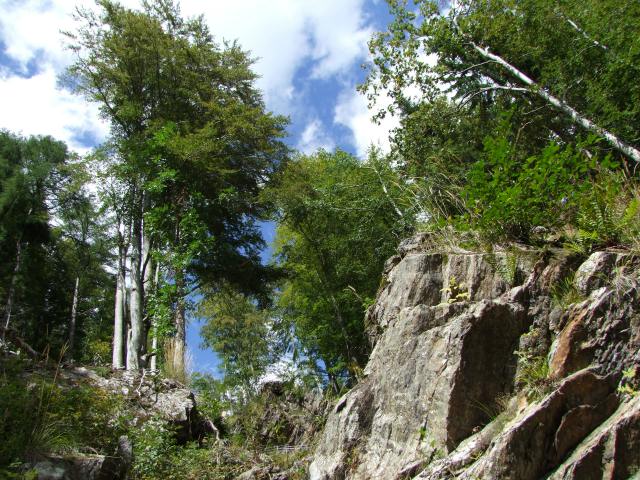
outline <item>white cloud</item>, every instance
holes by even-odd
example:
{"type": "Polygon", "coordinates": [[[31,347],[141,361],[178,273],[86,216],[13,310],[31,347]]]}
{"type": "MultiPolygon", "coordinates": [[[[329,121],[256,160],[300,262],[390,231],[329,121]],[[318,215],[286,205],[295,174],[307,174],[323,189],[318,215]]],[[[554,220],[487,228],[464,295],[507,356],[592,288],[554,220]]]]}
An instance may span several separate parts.
{"type": "Polygon", "coordinates": [[[311,154],[321,148],[325,150],[330,151],[335,148],[335,143],[328,135],[322,123],[319,119],[316,118],[309,122],[303,132],[297,145],[297,149],[306,154],[311,154]]]}
{"type": "Polygon", "coordinates": [[[86,151],[86,147],[81,144],[78,137],[87,136],[103,139],[108,133],[108,126],[100,120],[97,105],[85,102],[82,98],[64,90],[58,89],[56,85],[56,73],[51,66],[47,66],[44,70],[28,79],[13,76],[0,80],[0,127],[26,135],[50,135],[69,144],[72,149],[81,152],[86,151]]]}
{"type": "MultiPolygon", "coordinates": [[[[366,42],[372,31],[364,14],[365,0],[324,0],[320,2],[309,2],[305,0],[219,0],[208,2],[197,0],[181,0],[182,12],[187,16],[203,14],[217,41],[238,39],[240,45],[258,59],[254,69],[261,75],[257,85],[264,91],[268,109],[297,118],[305,117],[306,106],[303,99],[308,92],[296,91],[294,77],[302,68],[315,79],[345,78],[352,68],[366,58],[366,42]]],[[[5,54],[21,66],[21,71],[10,73],[0,65],[0,95],[4,98],[15,98],[10,107],[3,103],[0,126],[29,133],[64,133],[59,138],[67,141],[78,126],[85,126],[90,132],[105,131],[99,124],[96,108],[80,107],[81,99],[76,104],[68,93],[57,89],[53,80],[72,60],[71,52],[65,49],[60,30],[74,31],[75,25],[72,16],[77,3],[90,7],[94,3],[69,0],[0,0],[0,40],[5,46],[5,54]],[[22,78],[34,63],[39,69],[35,78],[22,78]],[[40,105],[31,99],[30,95],[40,100],[40,105]],[[27,118],[38,118],[30,123],[27,118]],[[25,100],[21,106],[17,99],[25,100]]],[[[131,7],[139,6],[139,0],[127,0],[121,3],[131,7]]]]}
{"type": "Polygon", "coordinates": [[[257,58],[256,70],[261,76],[258,85],[264,92],[268,107],[280,113],[290,114],[297,108],[294,101],[298,98],[293,86],[294,75],[306,61],[314,62],[313,75],[322,79],[341,74],[351,66],[366,57],[366,43],[372,31],[366,26],[363,11],[364,0],[324,0],[320,2],[309,2],[305,0],[265,0],[221,1],[204,3],[200,0],[182,0],[181,5],[183,12],[187,17],[203,13],[216,39],[238,40],[242,47],[248,50],[257,58]]]}
{"type": "Polygon", "coordinates": [[[26,69],[26,65],[40,55],[46,62],[61,68],[70,62],[72,58],[69,51],[65,50],[60,33],[61,30],[70,30],[73,26],[72,15],[74,2],[68,1],[26,0],[18,1],[6,0],[0,2],[0,36],[6,47],[6,54],[18,62],[26,69]]]}
{"type": "MultiPolygon", "coordinates": [[[[335,110],[334,119],[336,123],[347,127],[352,131],[353,141],[359,157],[364,158],[371,146],[381,148],[383,152],[388,152],[390,147],[389,138],[389,132],[398,125],[398,118],[388,115],[379,123],[375,123],[372,119],[372,113],[368,107],[366,98],[357,92],[354,87],[346,88],[340,95],[335,110]]],[[[378,100],[378,108],[385,108],[390,103],[387,98],[383,97],[378,100]]]]}

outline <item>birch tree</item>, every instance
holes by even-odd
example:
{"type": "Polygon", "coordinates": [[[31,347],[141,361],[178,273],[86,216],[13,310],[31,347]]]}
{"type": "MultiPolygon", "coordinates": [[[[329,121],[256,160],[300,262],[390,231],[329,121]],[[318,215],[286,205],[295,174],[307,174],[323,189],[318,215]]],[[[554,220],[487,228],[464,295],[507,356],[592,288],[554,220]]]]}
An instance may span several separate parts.
{"type": "Polygon", "coordinates": [[[431,101],[446,90],[462,105],[503,98],[529,105],[529,110],[543,109],[548,122],[553,122],[555,135],[574,135],[577,131],[589,132],[600,137],[623,158],[634,163],[640,162],[636,124],[640,120],[639,91],[634,86],[640,70],[637,54],[640,42],[635,34],[640,27],[640,7],[637,3],[603,0],[549,2],[541,0],[464,0],[448,3],[445,8],[437,2],[428,0],[413,2],[389,0],[394,19],[388,30],[375,36],[371,43],[374,62],[364,89],[373,101],[383,89],[390,92],[396,111],[400,111],[407,92],[411,87],[420,91],[419,101],[431,101]]]}

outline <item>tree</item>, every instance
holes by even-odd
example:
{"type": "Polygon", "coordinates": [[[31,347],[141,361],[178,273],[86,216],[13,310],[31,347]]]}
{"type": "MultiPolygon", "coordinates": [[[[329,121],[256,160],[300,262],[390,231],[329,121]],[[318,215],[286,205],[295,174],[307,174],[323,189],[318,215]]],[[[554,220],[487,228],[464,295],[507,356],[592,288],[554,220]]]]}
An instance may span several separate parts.
{"type": "Polygon", "coordinates": [[[416,85],[423,95],[420,101],[431,101],[448,89],[462,105],[486,105],[496,102],[513,102],[534,114],[534,122],[529,123],[527,118],[521,125],[525,131],[550,131],[552,135],[564,139],[572,137],[578,129],[598,135],[623,157],[636,162],[640,161],[635,126],[640,116],[637,102],[639,91],[634,86],[640,67],[638,60],[638,38],[632,34],[640,25],[640,8],[636,3],[593,0],[587,2],[572,0],[549,2],[541,0],[457,0],[445,15],[435,1],[417,1],[414,8],[405,1],[389,0],[394,19],[387,32],[380,33],[370,42],[375,64],[364,87],[373,100],[381,89],[388,89],[399,111],[407,100],[407,87],[416,85]],[[541,130],[534,113],[544,112],[547,128],[541,130]]]}
{"type": "Polygon", "coordinates": [[[2,334],[14,333],[40,352],[47,346],[53,353],[59,351],[66,344],[72,346],[67,350],[70,355],[87,354],[86,346],[96,340],[98,329],[103,334],[110,334],[109,328],[98,327],[110,324],[110,316],[103,306],[110,300],[110,276],[104,271],[104,265],[109,259],[102,232],[96,227],[93,206],[85,192],[86,179],[81,161],[67,149],[66,145],[49,137],[33,137],[25,138],[5,132],[0,132],[0,269],[0,296],[3,306],[2,334]]]}
{"type": "Polygon", "coordinates": [[[270,340],[272,323],[268,317],[268,311],[259,308],[256,301],[235,291],[227,285],[216,291],[203,291],[204,298],[199,307],[197,315],[207,320],[201,331],[203,345],[214,350],[220,358],[224,372],[224,383],[228,388],[240,388],[245,392],[249,392],[256,387],[258,381],[266,371],[266,367],[274,360],[270,340]]]}
{"type": "Polygon", "coordinates": [[[410,231],[414,214],[404,203],[394,172],[374,155],[365,163],[343,152],[329,153],[321,151],[309,157],[301,156],[290,163],[267,195],[278,207],[276,257],[288,275],[279,293],[278,299],[281,315],[280,332],[299,348],[296,356],[308,358],[313,365],[324,373],[333,387],[338,388],[340,383],[350,383],[365,364],[370,352],[363,321],[365,310],[376,294],[384,262],[394,251],[400,239],[410,231]]]}
{"type": "Polygon", "coordinates": [[[175,293],[171,301],[174,313],[174,363],[183,365],[186,313],[185,297],[203,282],[215,283],[227,279],[245,289],[259,290],[267,270],[260,266],[258,252],[263,242],[254,220],[265,215],[266,209],[256,201],[257,194],[285,158],[288,151],[280,140],[284,133],[285,119],[266,113],[260,94],[253,85],[256,76],[251,70],[252,59],[234,43],[221,47],[215,43],[202,18],[183,20],[175,3],[169,0],[144,1],[142,11],[129,10],[111,0],[100,0],[100,15],[81,10],[78,18],[83,24],[76,34],[68,34],[77,59],[69,71],[79,92],[100,104],[103,114],[111,121],[113,142],[118,160],[115,174],[126,186],[128,208],[125,230],[130,231],[130,302],[127,368],[136,369],[143,366],[150,319],[145,317],[145,277],[148,283],[153,262],[162,262],[175,293]]]}

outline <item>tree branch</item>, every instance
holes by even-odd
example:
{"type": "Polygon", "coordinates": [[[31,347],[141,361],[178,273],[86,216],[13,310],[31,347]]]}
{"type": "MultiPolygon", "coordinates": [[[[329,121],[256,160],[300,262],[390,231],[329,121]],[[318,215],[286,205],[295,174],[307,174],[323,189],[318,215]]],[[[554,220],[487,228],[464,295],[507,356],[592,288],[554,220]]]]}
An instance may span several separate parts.
{"type": "MultiPolygon", "coordinates": [[[[520,70],[501,57],[491,52],[486,48],[481,46],[470,40],[468,41],[472,48],[484,58],[496,62],[504,69],[520,81],[529,87],[529,91],[536,94],[548,103],[569,116],[573,121],[585,129],[602,137],[617,150],[630,158],[634,161],[640,163],[640,150],[625,142],[609,131],[598,125],[565,102],[553,95],[520,70]]],[[[457,24],[453,23],[457,29],[457,24]]]]}
{"type": "Polygon", "coordinates": [[[530,89],[519,87],[515,87],[500,85],[494,85],[485,87],[471,94],[463,96],[463,101],[460,103],[460,107],[464,106],[467,103],[474,97],[483,93],[487,91],[498,90],[514,91],[515,92],[530,93],[530,89]]]}
{"type": "Polygon", "coordinates": [[[596,46],[602,49],[602,50],[609,51],[609,48],[601,43],[594,39],[586,33],[586,31],[581,28],[572,20],[560,12],[559,15],[574,29],[578,32],[586,39],[593,43],[596,46]]]}

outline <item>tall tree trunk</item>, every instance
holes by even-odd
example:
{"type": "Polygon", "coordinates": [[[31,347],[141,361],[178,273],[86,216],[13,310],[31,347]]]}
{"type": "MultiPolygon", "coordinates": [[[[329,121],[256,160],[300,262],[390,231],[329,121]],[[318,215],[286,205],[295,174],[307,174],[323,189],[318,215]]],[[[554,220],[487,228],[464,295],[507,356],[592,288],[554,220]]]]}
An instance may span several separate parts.
{"type": "Polygon", "coordinates": [[[176,310],[174,320],[175,334],[173,340],[173,357],[172,362],[174,371],[183,376],[186,374],[185,367],[186,332],[185,292],[184,279],[184,272],[178,271],[175,278],[177,295],[177,299],[176,310]]]}
{"type": "Polygon", "coordinates": [[[142,356],[144,352],[144,336],[145,330],[143,322],[143,302],[144,294],[142,272],[142,229],[141,212],[134,221],[132,234],[130,264],[130,329],[128,333],[127,358],[127,370],[138,370],[143,367],[142,356]]]}
{"type": "MultiPolygon", "coordinates": [[[[142,263],[141,267],[142,271],[143,287],[143,301],[144,317],[143,321],[145,332],[144,337],[146,340],[152,327],[148,304],[149,298],[149,294],[153,289],[153,262],[151,256],[151,238],[146,229],[143,230],[142,253],[142,263]]],[[[147,345],[145,340],[144,350],[147,351],[147,345]]]]}
{"type": "Polygon", "coordinates": [[[22,235],[20,235],[16,243],[16,261],[8,292],[5,308],[5,323],[2,337],[4,341],[6,331],[9,327],[11,319],[16,287],[18,275],[21,267],[22,253],[22,235]]]}
{"type": "Polygon", "coordinates": [[[69,326],[69,343],[67,353],[68,351],[68,358],[73,359],[73,355],[75,339],[76,327],[77,311],[79,292],[79,287],[80,277],[76,275],[75,284],[72,305],[70,321],[69,326]]]}
{"type": "MultiPolygon", "coordinates": [[[[151,330],[152,334],[152,342],[151,346],[153,355],[151,356],[150,363],[150,368],[153,372],[157,371],[157,359],[158,341],[157,322],[152,318],[152,326],[151,330]]],[[[155,271],[153,288],[156,293],[159,285],[159,275],[160,265],[158,261],[155,267],[155,271]]]]}
{"type": "Polygon", "coordinates": [[[115,300],[114,325],[113,348],[112,365],[114,369],[125,369],[125,342],[126,290],[125,280],[126,278],[126,259],[127,255],[125,246],[122,243],[119,247],[118,262],[118,268],[116,285],[115,300]]]}

